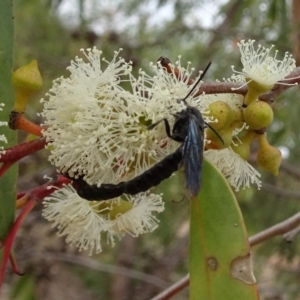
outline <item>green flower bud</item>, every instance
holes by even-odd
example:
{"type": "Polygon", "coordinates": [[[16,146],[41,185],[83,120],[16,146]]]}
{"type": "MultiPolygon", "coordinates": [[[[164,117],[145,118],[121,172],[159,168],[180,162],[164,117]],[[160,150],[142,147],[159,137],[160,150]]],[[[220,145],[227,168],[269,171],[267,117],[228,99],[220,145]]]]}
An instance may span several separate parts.
{"type": "Polygon", "coordinates": [[[244,160],[248,160],[250,156],[250,146],[252,142],[256,135],[256,133],[252,131],[248,131],[250,132],[247,132],[245,136],[244,136],[238,140],[237,139],[234,141],[235,143],[236,144],[231,146],[233,151],[234,151],[241,156],[244,160]]]}
{"type": "Polygon", "coordinates": [[[272,123],[273,119],[273,111],[269,104],[265,102],[261,101],[256,101],[254,102],[253,102],[249,105],[245,109],[243,113],[244,119],[247,124],[251,129],[258,130],[265,127],[269,126],[272,123]]]}
{"type": "Polygon", "coordinates": [[[243,122],[242,108],[240,107],[234,107],[234,109],[232,109],[232,122],[237,122],[235,121],[242,122],[243,122]]]}
{"type": "Polygon", "coordinates": [[[259,135],[258,141],[259,141],[260,148],[257,157],[257,162],[259,166],[269,172],[275,176],[277,177],[282,158],[282,154],[281,154],[280,150],[270,145],[267,140],[265,134],[262,135],[259,135]]]}
{"type": "Polygon", "coordinates": [[[231,107],[226,103],[222,101],[218,101],[211,103],[209,106],[209,112],[208,116],[212,116],[219,121],[216,123],[212,123],[210,124],[214,129],[218,131],[223,129],[225,128],[232,122],[233,118],[233,113],[231,107]]]}
{"type": "Polygon", "coordinates": [[[40,73],[38,69],[37,61],[33,59],[33,61],[15,71],[12,76],[12,83],[15,89],[15,101],[13,110],[17,112],[24,112],[28,101],[31,96],[42,87],[42,78],[40,73]]]}
{"type": "Polygon", "coordinates": [[[109,214],[109,218],[112,220],[114,220],[118,215],[119,214],[123,214],[132,209],[133,206],[132,203],[128,202],[129,201],[120,200],[120,203],[118,203],[114,204],[109,214]]]}
{"type": "Polygon", "coordinates": [[[209,128],[207,128],[206,133],[206,139],[211,142],[209,143],[207,143],[206,146],[209,149],[221,149],[229,147],[232,141],[232,128],[230,127],[228,127],[223,130],[219,131],[217,131],[219,135],[220,135],[224,143],[224,145],[222,142],[215,132],[209,128]]]}

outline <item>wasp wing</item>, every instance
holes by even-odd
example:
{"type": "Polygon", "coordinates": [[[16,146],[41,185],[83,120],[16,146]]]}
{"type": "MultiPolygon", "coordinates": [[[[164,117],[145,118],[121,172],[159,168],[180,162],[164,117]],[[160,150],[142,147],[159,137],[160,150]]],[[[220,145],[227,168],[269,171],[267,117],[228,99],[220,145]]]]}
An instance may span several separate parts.
{"type": "Polygon", "coordinates": [[[192,198],[196,197],[200,189],[201,184],[203,156],[204,136],[204,132],[203,119],[200,113],[194,114],[190,114],[189,118],[188,129],[187,135],[183,147],[183,164],[185,171],[186,186],[188,194],[192,198]]]}

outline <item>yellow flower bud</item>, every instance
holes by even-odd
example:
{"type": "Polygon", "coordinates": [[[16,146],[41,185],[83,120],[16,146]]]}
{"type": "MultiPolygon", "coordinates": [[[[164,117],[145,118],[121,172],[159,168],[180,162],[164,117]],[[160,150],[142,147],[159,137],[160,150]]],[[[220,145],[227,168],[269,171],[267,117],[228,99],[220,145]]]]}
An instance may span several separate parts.
{"type": "Polygon", "coordinates": [[[37,65],[37,61],[33,59],[33,61],[15,71],[12,76],[12,83],[14,87],[15,91],[15,101],[13,110],[17,112],[24,112],[28,101],[31,96],[42,87],[42,78],[37,65]]]}
{"type": "Polygon", "coordinates": [[[282,157],[280,150],[274,147],[269,144],[266,138],[266,134],[262,134],[264,135],[259,135],[258,139],[260,147],[257,157],[257,162],[259,166],[269,172],[275,176],[279,175],[278,174],[278,171],[281,163],[282,157]]]}
{"type": "Polygon", "coordinates": [[[112,220],[114,220],[118,215],[119,214],[123,214],[132,209],[133,206],[132,203],[128,202],[129,201],[120,200],[120,203],[118,203],[114,204],[109,214],[109,218],[112,220]]]}
{"type": "Polygon", "coordinates": [[[242,122],[243,122],[242,109],[241,107],[234,107],[234,109],[232,109],[232,122],[237,122],[235,121],[242,122]]]}
{"type": "Polygon", "coordinates": [[[256,133],[252,131],[248,131],[243,137],[238,140],[237,139],[233,142],[235,142],[235,146],[234,144],[231,146],[233,151],[240,155],[244,160],[248,160],[250,156],[250,146],[252,142],[256,135],[256,133]]]}
{"type": "Polygon", "coordinates": [[[233,118],[233,113],[231,107],[226,103],[222,101],[218,101],[211,103],[209,106],[209,112],[208,116],[212,116],[219,121],[216,123],[212,123],[210,124],[214,129],[218,131],[223,129],[225,128],[232,122],[233,118]]]}
{"type": "Polygon", "coordinates": [[[224,145],[222,142],[215,132],[209,128],[207,128],[206,133],[206,139],[210,141],[210,143],[207,143],[206,146],[209,149],[222,149],[230,146],[230,145],[232,141],[232,128],[230,127],[228,127],[223,130],[219,131],[217,131],[218,133],[221,137],[224,143],[224,145]]]}
{"type": "Polygon", "coordinates": [[[269,104],[265,102],[261,101],[256,101],[254,102],[253,102],[249,105],[245,109],[243,113],[244,119],[247,124],[251,129],[258,130],[265,127],[269,126],[272,123],[273,119],[273,111],[269,104]]]}

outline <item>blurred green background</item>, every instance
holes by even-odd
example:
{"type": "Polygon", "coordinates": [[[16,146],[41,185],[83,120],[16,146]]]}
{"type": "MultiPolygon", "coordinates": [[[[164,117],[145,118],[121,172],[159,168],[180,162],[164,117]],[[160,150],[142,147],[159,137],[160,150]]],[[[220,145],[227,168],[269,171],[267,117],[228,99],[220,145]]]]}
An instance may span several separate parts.
{"type": "MultiPolygon", "coordinates": [[[[113,51],[123,47],[122,57],[133,62],[135,73],[142,67],[147,70],[150,62],[154,62],[161,56],[167,56],[173,63],[181,54],[183,67],[188,60],[196,70],[202,69],[212,60],[212,66],[205,78],[206,81],[227,78],[232,74],[231,65],[240,70],[239,52],[236,43],[242,39],[253,39],[265,46],[273,45],[283,54],[286,50],[293,54],[299,67],[300,61],[300,1],[268,0],[263,1],[251,0],[187,0],[183,1],[159,0],[109,0],[15,0],[15,70],[33,59],[37,59],[44,81],[44,88],[31,102],[26,113],[29,119],[38,123],[42,122],[36,114],[42,109],[39,100],[47,92],[55,78],[68,75],[66,68],[82,48],[97,46],[109,61],[113,56],[113,51]]],[[[41,206],[37,207],[28,217],[20,232],[15,246],[16,257],[21,269],[27,273],[21,278],[8,271],[3,288],[2,299],[30,300],[103,299],[119,300],[136,299],[149,299],[187,274],[189,204],[182,194],[176,175],[156,189],[165,193],[166,209],[160,216],[160,226],[155,232],[144,235],[140,238],[126,237],[112,249],[103,239],[104,250],[101,254],[90,257],[65,244],[64,239],[56,237],[56,230],[41,217],[41,206]]],[[[299,183],[300,173],[299,161],[300,157],[299,123],[300,111],[298,87],[293,87],[281,95],[274,104],[275,120],[268,131],[269,142],[283,150],[284,160],[278,177],[274,177],[260,170],[264,184],[262,190],[248,189],[237,193],[248,231],[252,235],[295,214],[299,209],[300,195],[299,183]]],[[[300,299],[300,288],[299,241],[296,237],[290,244],[280,236],[253,248],[254,267],[262,300],[289,300],[300,299]]],[[[45,183],[44,175],[54,176],[55,170],[51,165],[46,163],[47,151],[43,150],[35,156],[25,158],[20,163],[19,191],[45,183]]],[[[171,299],[188,299],[188,288],[171,299]]],[[[20,132],[19,140],[23,141],[27,137],[20,132]]],[[[253,150],[253,163],[255,164],[255,144],[253,150]]]]}

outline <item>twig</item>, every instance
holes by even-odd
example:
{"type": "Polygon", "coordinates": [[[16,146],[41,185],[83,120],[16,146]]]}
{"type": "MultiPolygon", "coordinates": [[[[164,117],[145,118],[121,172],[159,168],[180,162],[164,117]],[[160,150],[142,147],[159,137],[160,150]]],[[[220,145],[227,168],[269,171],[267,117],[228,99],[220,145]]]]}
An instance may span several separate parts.
{"type": "Polygon", "coordinates": [[[187,275],[170,287],[158,295],[151,299],[152,300],[157,300],[168,299],[179,292],[189,284],[189,274],[187,274],[187,275]]]}
{"type": "MultiPolygon", "coordinates": [[[[223,94],[225,93],[245,95],[247,94],[248,89],[246,85],[242,86],[242,83],[224,82],[203,82],[199,88],[195,96],[200,95],[203,93],[208,94],[223,94]]],[[[280,82],[273,87],[272,90],[260,96],[259,99],[266,102],[270,103],[270,104],[274,102],[276,97],[281,93],[287,89],[292,87],[300,83],[300,67],[296,67],[290,74],[284,78],[284,84],[280,84],[280,82]]],[[[173,74],[177,77],[179,77],[181,73],[177,68],[170,68],[171,62],[167,57],[160,57],[159,60],[161,64],[165,69],[167,73],[173,74]]],[[[190,79],[188,82],[189,85],[193,84],[194,80],[190,79]]]]}
{"type": "MultiPolygon", "coordinates": [[[[275,236],[284,234],[290,231],[299,226],[300,222],[300,213],[298,213],[293,216],[255,235],[249,238],[249,244],[252,246],[256,245],[262,242],[270,239],[275,236]]],[[[186,276],[159,294],[155,297],[150,300],[166,300],[168,299],[189,285],[189,275],[186,276]]]]}
{"type": "Polygon", "coordinates": [[[145,282],[155,285],[161,288],[165,288],[168,284],[167,282],[154,276],[149,275],[142,272],[133,270],[129,268],[111,265],[98,262],[90,258],[80,256],[67,253],[53,253],[45,252],[47,253],[42,253],[43,257],[47,259],[58,261],[63,261],[83,266],[99,271],[115,274],[121,275],[144,281],[145,282]]]}
{"type": "MultiPolygon", "coordinates": [[[[238,88],[242,85],[240,83],[220,82],[204,82],[199,89],[198,95],[204,92],[207,94],[231,93],[245,95],[248,90],[246,86],[241,88],[238,88]]],[[[266,102],[270,103],[274,102],[276,97],[281,93],[287,89],[292,87],[296,84],[300,84],[300,67],[296,67],[288,76],[285,77],[284,82],[286,84],[275,84],[272,90],[260,96],[259,99],[266,102]]]]}
{"type": "Polygon", "coordinates": [[[293,216],[265,230],[264,230],[257,234],[249,238],[249,242],[251,246],[253,246],[270,239],[275,236],[285,234],[285,233],[290,231],[297,227],[300,223],[300,213],[298,213],[293,216]]]}
{"type": "Polygon", "coordinates": [[[295,198],[300,199],[300,192],[295,191],[291,190],[284,189],[268,183],[262,183],[262,190],[264,190],[269,192],[286,198],[290,197],[291,198],[295,198]]]}
{"type": "Polygon", "coordinates": [[[291,175],[296,178],[300,179],[300,169],[294,165],[292,165],[289,163],[285,161],[284,160],[281,164],[280,169],[283,170],[290,175],[291,175]]]}
{"type": "Polygon", "coordinates": [[[290,231],[284,234],[283,237],[287,242],[292,242],[295,238],[300,232],[300,226],[297,227],[290,231]]]}

